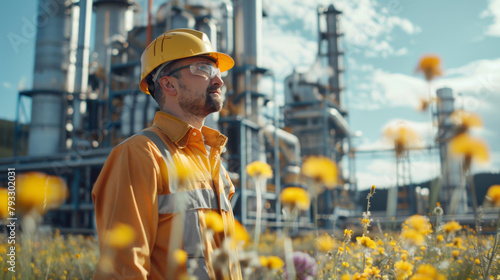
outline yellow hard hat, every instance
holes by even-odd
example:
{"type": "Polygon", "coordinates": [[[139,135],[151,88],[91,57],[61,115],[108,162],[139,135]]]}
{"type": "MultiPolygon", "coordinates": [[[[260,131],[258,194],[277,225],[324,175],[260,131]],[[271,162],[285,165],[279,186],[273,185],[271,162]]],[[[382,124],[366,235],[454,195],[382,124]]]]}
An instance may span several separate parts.
{"type": "Polygon", "coordinates": [[[150,94],[146,80],[146,77],[157,67],[167,62],[185,58],[203,55],[212,57],[216,60],[221,73],[230,69],[234,66],[234,61],[229,55],[215,51],[209,40],[208,36],[204,33],[196,30],[188,29],[174,29],[164,33],[150,43],[141,56],[141,75],[140,90],[147,94],[150,94]]]}

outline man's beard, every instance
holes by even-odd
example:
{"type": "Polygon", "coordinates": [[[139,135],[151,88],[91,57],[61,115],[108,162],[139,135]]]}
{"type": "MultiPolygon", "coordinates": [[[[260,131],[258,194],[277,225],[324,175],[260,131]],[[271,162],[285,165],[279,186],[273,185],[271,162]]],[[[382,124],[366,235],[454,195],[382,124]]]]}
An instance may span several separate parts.
{"type": "Polygon", "coordinates": [[[192,96],[188,97],[184,97],[179,100],[179,105],[184,111],[193,115],[201,116],[205,117],[210,114],[216,112],[220,111],[222,108],[222,101],[219,99],[223,98],[219,95],[219,98],[213,97],[210,92],[217,91],[218,87],[213,86],[209,86],[205,92],[205,102],[202,104],[200,104],[200,100],[196,97],[192,96]]]}

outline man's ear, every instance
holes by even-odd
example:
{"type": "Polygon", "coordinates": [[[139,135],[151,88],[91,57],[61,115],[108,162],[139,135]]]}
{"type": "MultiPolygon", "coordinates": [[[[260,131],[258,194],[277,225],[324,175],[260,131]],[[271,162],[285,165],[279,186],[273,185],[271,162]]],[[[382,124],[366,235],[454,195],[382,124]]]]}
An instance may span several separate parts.
{"type": "Polygon", "coordinates": [[[165,76],[160,78],[159,82],[162,89],[165,92],[169,95],[171,95],[173,96],[177,94],[176,88],[172,82],[172,77],[165,76]]]}

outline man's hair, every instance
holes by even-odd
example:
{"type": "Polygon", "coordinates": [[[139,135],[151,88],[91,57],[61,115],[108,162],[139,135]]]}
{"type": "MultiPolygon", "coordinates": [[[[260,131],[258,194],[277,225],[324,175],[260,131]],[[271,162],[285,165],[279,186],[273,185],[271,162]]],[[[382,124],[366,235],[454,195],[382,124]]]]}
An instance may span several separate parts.
{"type": "MultiPolygon", "coordinates": [[[[169,62],[161,71],[157,76],[156,82],[152,80],[158,70],[163,64],[157,67],[147,76],[146,81],[148,85],[148,89],[151,95],[155,100],[161,108],[163,105],[163,97],[162,90],[161,86],[159,82],[160,78],[164,76],[173,70],[178,64],[178,60],[174,60],[176,61],[169,62]]],[[[180,72],[176,72],[170,75],[173,77],[180,78],[181,74],[180,72]]]]}

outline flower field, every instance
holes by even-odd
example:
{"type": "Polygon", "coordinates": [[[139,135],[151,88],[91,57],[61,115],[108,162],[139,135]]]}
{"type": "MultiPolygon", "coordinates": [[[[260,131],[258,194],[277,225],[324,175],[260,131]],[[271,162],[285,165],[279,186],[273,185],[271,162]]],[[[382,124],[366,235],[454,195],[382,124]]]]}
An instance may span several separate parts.
{"type": "MultiPolygon", "coordinates": [[[[241,245],[238,255],[234,252],[229,253],[239,257],[247,279],[290,279],[289,275],[295,275],[295,279],[485,279],[483,275],[489,275],[487,279],[500,279],[500,258],[497,235],[482,235],[480,239],[477,232],[454,221],[444,223],[439,221],[441,217],[440,207],[436,206],[435,214],[430,217],[415,215],[408,218],[402,225],[401,231],[384,231],[376,225],[366,212],[358,227],[359,233],[349,229],[336,232],[321,232],[317,238],[312,230],[303,235],[292,238],[267,231],[260,236],[256,251],[244,227],[238,227],[238,239],[241,245]],[[285,257],[286,251],[291,251],[290,260],[285,257]],[[289,260],[293,265],[293,271],[286,265],[289,260]]],[[[61,235],[57,230],[53,233],[26,234],[23,231],[17,245],[16,273],[9,272],[5,257],[10,246],[4,234],[0,246],[0,279],[91,279],[99,256],[97,241],[94,237],[78,235],[61,235]]],[[[118,228],[113,234],[115,247],[126,245],[132,234],[125,228],[118,228]]],[[[209,227],[215,229],[220,225],[216,218],[210,218],[209,227]]]]}

